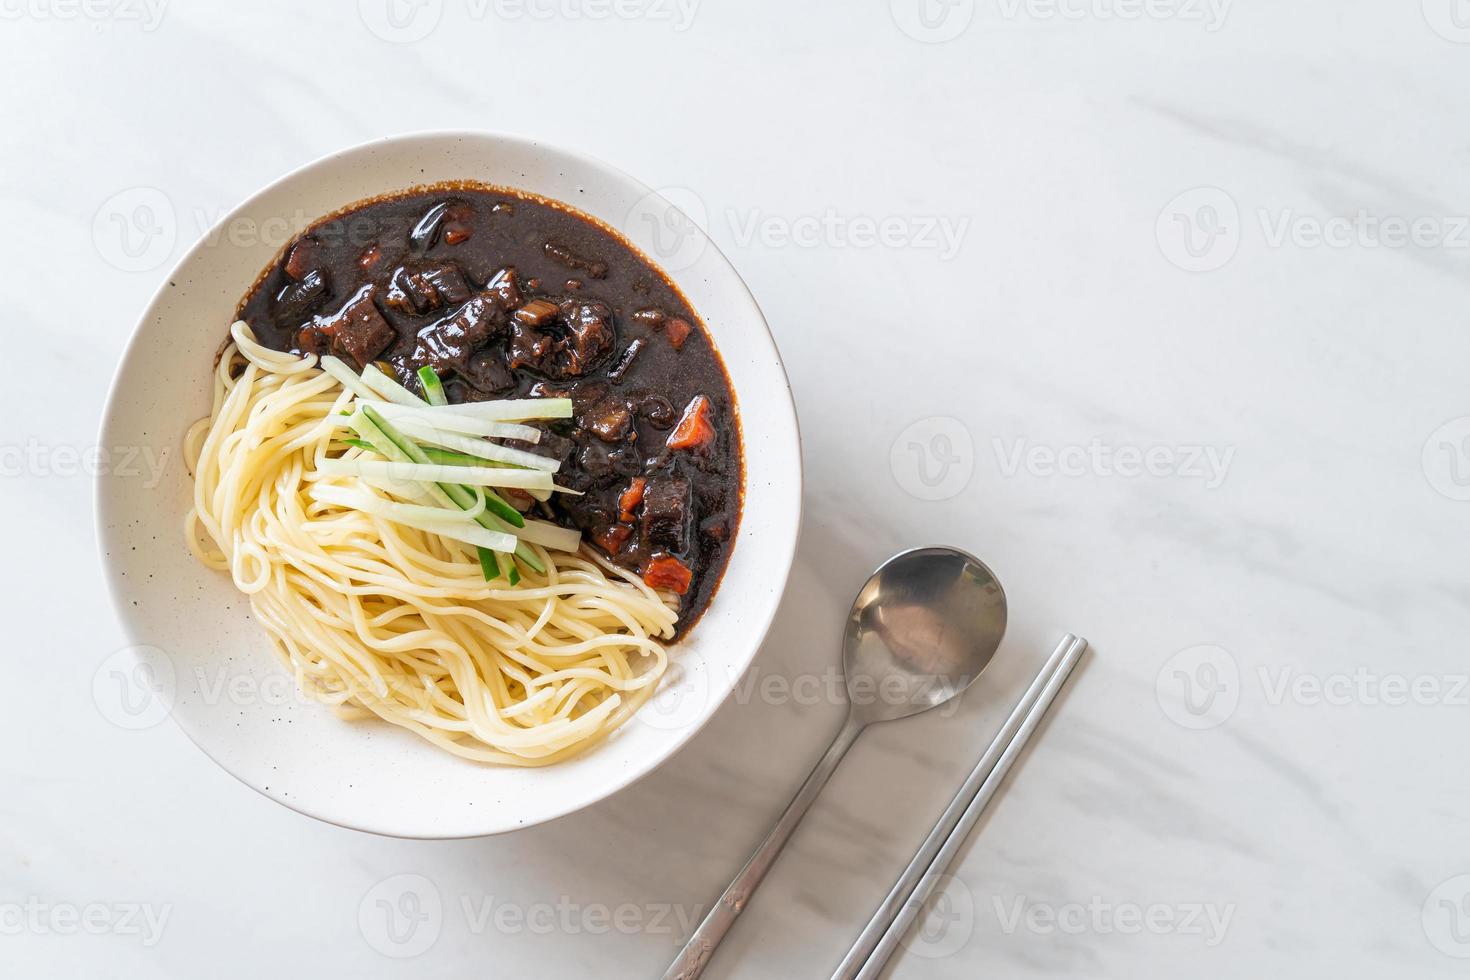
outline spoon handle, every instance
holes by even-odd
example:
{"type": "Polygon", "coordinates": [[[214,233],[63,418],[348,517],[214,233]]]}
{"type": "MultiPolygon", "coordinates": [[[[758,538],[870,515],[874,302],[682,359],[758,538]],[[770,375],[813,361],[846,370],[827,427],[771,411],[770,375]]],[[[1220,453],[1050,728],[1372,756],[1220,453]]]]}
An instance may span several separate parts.
{"type": "Polygon", "coordinates": [[[735,921],[841,760],[865,726],[849,715],[843,726],[774,826],[701,923],[664,975],[662,980],[693,980],[701,976],[716,948],[735,921]]]}

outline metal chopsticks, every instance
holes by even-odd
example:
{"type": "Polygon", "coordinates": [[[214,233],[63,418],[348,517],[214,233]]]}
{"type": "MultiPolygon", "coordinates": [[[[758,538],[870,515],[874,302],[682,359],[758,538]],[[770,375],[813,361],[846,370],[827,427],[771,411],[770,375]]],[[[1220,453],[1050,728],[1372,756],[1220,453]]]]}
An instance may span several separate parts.
{"type": "Polygon", "coordinates": [[[1064,637],[1009,716],[1004,725],[838,967],[831,980],[867,980],[877,977],[923,906],[1016,759],[1040,723],[1087,648],[1087,641],[1070,633],[1064,637]]]}

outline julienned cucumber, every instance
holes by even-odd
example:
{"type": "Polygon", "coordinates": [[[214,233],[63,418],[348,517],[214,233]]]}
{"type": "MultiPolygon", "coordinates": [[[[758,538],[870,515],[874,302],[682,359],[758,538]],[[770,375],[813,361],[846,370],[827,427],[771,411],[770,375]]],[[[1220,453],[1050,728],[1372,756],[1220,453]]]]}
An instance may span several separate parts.
{"type": "MultiPolygon", "coordinates": [[[[501,575],[501,565],[494,552],[480,547],[479,555],[482,572],[486,581],[492,581],[501,575]]],[[[503,556],[505,577],[508,586],[513,587],[519,583],[520,575],[514,558],[510,556],[503,556]]]]}
{"type": "MultiPolygon", "coordinates": [[[[353,421],[353,427],[365,438],[376,446],[385,441],[411,462],[425,464],[430,462],[422,448],[399,432],[370,405],[362,405],[353,421]],[[359,418],[365,425],[361,428],[357,427],[359,418]]],[[[487,490],[487,511],[476,519],[479,524],[489,530],[504,531],[514,534],[514,529],[524,527],[524,518],[500,498],[487,490]]],[[[467,510],[474,505],[475,495],[463,486],[453,484],[437,484],[440,490],[458,507],[467,510]]],[[[545,566],[526,543],[518,539],[514,555],[540,574],[545,572],[545,566]]]]}
{"type": "Polygon", "coordinates": [[[446,406],[448,402],[441,380],[432,367],[425,365],[419,369],[418,376],[427,402],[433,406],[446,406]]]}

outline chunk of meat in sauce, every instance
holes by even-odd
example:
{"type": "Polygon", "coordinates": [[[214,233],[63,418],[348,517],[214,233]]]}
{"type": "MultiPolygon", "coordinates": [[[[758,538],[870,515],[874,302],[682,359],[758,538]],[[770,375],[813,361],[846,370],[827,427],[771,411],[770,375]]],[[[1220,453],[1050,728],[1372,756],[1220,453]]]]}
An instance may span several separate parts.
{"type": "Polygon", "coordinates": [[[287,283],[275,296],[272,309],[273,318],[279,325],[294,326],[319,309],[331,294],[330,272],[323,269],[306,272],[300,280],[287,283]]]}
{"type": "Polygon", "coordinates": [[[490,394],[502,392],[515,386],[515,378],[498,351],[485,349],[478,351],[469,358],[465,366],[458,370],[459,376],[467,383],[480,392],[490,394]]]}
{"type": "Polygon", "coordinates": [[[361,368],[371,362],[397,339],[397,335],[373,302],[378,288],[370,284],[359,289],[340,311],[328,317],[318,317],[301,331],[297,345],[305,352],[324,353],[324,347],[330,346],[331,352],[351,358],[361,368]]]}
{"type": "Polygon", "coordinates": [[[493,275],[486,285],[484,291],[502,311],[508,312],[520,306],[524,300],[513,268],[502,268],[493,275]]]}
{"type": "Polygon", "coordinates": [[[581,445],[572,467],[584,474],[592,484],[603,487],[609,486],[641,472],[643,468],[643,461],[633,446],[624,443],[615,448],[609,448],[608,444],[594,438],[581,445]]]}
{"type": "Polygon", "coordinates": [[[493,337],[504,332],[506,325],[504,315],[484,296],[476,295],[453,313],[419,330],[409,365],[416,369],[424,365],[432,367],[439,373],[468,369],[469,360],[474,351],[493,337]]]}
{"type": "Polygon", "coordinates": [[[530,368],[550,378],[560,380],[582,376],[588,373],[611,351],[615,341],[612,310],[605,302],[567,299],[557,305],[539,298],[520,306],[513,317],[509,365],[512,369],[530,368]]]}
{"type": "MultiPolygon", "coordinates": [[[[539,442],[518,444],[520,448],[539,456],[562,463],[564,467],[571,459],[577,448],[575,441],[554,431],[546,423],[532,422],[527,424],[540,432],[539,442]]],[[[557,475],[558,482],[563,482],[561,475],[557,475]]]]}
{"type": "Polygon", "coordinates": [[[600,301],[586,302],[568,299],[561,304],[560,320],[567,332],[567,344],[560,353],[561,377],[584,375],[600,360],[610,352],[614,343],[613,312],[607,304],[600,301]]]}
{"type": "Polygon", "coordinates": [[[471,290],[462,271],[453,263],[423,267],[401,266],[392,273],[384,300],[384,307],[408,315],[429,313],[448,305],[465,302],[471,295],[471,290]]]}
{"type": "Polygon", "coordinates": [[[642,540],[646,549],[651,551],[684,552],[687,543],[691,498],[690,481],[681,477],[649,479],[643,494],[641,521],[642,540]]]}
{"type": "Polygon", "coordinates": [[[540,370],[552,350],[553,338],[534,326],[515,320],[511,326],[511,337],[508,349],[509,355],[508,366],[512,369],[531,368],[540,370]]]}
{"type": "Polygon", "coordinates": [[[622,441],[632,427],[633,415],[626,401],[618,396],[608,396],[601,400],[579,419],[580,424],[602,440],[611,443],[622,441]]]}
{"type": "Polygon", "coordinates": [[[322,251],[320,242],[312,236],[305,236],[297,241],[289,251],[283,267],[286,275],[295,280],[302,280],[310,273],[321,268],[322,262],[322,251]]]}
{"type": "Polygon", "coordinates": [[[592,540],[610,556],[617,557],[622,551],[633,532],[633,528],[626,523],[607,524],[593,533],[592,540]]]}

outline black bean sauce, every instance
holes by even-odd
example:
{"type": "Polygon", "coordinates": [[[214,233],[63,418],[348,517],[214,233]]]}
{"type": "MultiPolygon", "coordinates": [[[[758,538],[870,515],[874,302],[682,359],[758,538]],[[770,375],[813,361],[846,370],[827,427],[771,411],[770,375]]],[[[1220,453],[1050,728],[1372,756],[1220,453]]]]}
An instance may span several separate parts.
{"type": "Polygon", "coordinates": [[[544,504],[511,490],[509,500],[529,513],[577,528],[608,556],[655,586],[682,592],[679,631],[684,633],[708,604],[725,566],[739,520],[743,468],[737,416],[728,376],[701,322],[672,283],[618,236],[588,218],[563,207],[501,189],[459,184],[424,188],[359,204],[313,226],[291,244],[242,301],[239,311],[263,344],[285,352],[335,354],[359,368],[373,361],[388,366],[403,385],[419,392],[418,370],[427,364],[440,375],[451,403],[515,397],[566,396],[574,401],[575,418],[543,424],[539,444],[510,443],[562,461],[556,481],[584,495],[556,494],[544,504]]]}

